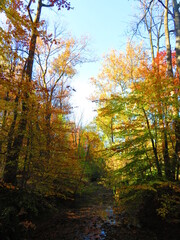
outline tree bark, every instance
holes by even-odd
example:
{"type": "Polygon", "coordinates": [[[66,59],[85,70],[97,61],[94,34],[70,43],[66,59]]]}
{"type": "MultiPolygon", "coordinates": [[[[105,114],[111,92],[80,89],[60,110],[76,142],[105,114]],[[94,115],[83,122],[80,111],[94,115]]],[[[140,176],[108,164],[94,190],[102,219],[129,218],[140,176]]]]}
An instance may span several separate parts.
{"type": "Polygon", "coordinates": [[[171,47],[169,34],[168,23],[168,14],[169,0],[165,0],[165,4],[166,8],[165,7],[164,22],[165,38],[166,45],[167,59],[167,60],[168,76],[171,77],[173,77],[172,64],[171,51],[171,47]]]}
{"type": "MultiPolygon", "coordinates": [[[[19,122],[17,134],[17,136],[15,136],[14,141],[11,148],[7,148],[7,153],[5,169],[3,179],[6,183],[10,183],[14,185],[18,184],[17,183],[17,179],[16,178],[18,166],[18,161],[23,142],[24,135],[26,130],[28,111],[28,105],[29,93],[27,89],[24,93],[24,99],[22,103],[22,107],[21,118],[19,122]]],[[[28,57],[25,64],[25,80],[28,86],[30,82],[31,83],[34,58],[35,53],[36,41],[38,34],[38,25],[40,21],[40,18],[42,6],[42,0],[38,0],[37,12],[35,17],[34,22],[32,22],[33,26],[32,33],[29,46],[29,52],[28,57]]]]}
{"type": "MultiPolygon", "coordinates": [[[[173,0],[174,18],[175,27],[176,39],[176,52],[177,68],[179,75],[179,85],[180,83],[180,14],[179,10],[180,4],[177,3],[177,0],[173,0]]],[[[175,133],[176,139],[175,152],[177,164],[177,174],[176,178],[178,181],[179,177],[179,164],[180,166],[179,160],[180,142],[180,127],[179,110],[179,96],[175,93],[177,95],[176,98],[177,104],[176,109],[175,126],[175,133]]],[[[176,88],[175,91],[176,93],[176,88]]]]}
{"type": "Polygon", "coordinates": [[[175,28],[176,38],[176,56],[177,62],[178,72],[180,72],[180,19],[179,4],[178,5],[177,0],[173,0],[174,17],[175,28]]]}

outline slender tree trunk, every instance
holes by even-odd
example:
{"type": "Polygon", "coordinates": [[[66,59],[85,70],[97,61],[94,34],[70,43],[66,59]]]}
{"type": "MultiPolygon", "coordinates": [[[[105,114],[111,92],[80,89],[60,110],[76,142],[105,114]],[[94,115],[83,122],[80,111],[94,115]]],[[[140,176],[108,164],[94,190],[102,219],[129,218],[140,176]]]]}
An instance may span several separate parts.
{"type": "Polygon", "coordinates": [[[157,55],[159,53],[160,43],[161,29],[163,23],[164,15],[163,13],[161,16],[160,24],[159,27],[157,31],[157,55]]]}
{"type": "Polygon", "coordinates": [[[147,29],[149,34],[150,43],[151,49],[151,53],[152,61],[154,61],[154,49],[153,45],[152,30],[152,10],[153,6],[152,4],[150,11],[150,25],[148,29],[148,24],[145,25],[147,25],[147,29]]]}
{"type": "Polygon", "coordinates": [[[155,159],[156,167],[158,172],[158,176],[161,177],[162,177],[162,173],[161,168],[159,162],[157,151],[157,149],[154,143],[154,141],[151,131],[149,121],[146,113],[144,108],[141,109],[143,110],[147,125],[150,138],[152,146],[155,159]]]}
{"type": "MultiPolygon", "coordinates": [[[[146,150],[146,149],[145,147],[145,152],[147,160],[149,163],[149,169],[152,177],[152,165],[151,160],[150,160],[146,150]]],[[[143,147],[144,147],[144,146],[143,145],[143,147]]]]}
{"type": "Polygon", "coordinates": [[[168,76],[171,77],[173,77],[172,64],[171,51],[171,47],[169,34],[168,23],[168,14],[169,0],[165,0],[165,4],[166,8],[165,7],[164,22],[165,38],[166,45],[167,59],[167,60],[168,76]]]}
{"type": "Polygon", "coordinates": [[[51,128],[51,122],[50,124],[51,120],[51,104],[48,100],[46,108],[46,115],[45,119],[46,123],[46,155],[47,163],[49,163],[50,159],[50,153],[51,137],[51,132],[50,134],[51,128]]]}
{"type": "Polygon", "coordinates": [[[176,176],[176,180],[179,181],[179,173],[180,165],[178,161],[177,167],[176,176]]]}
{"type": "Polygon", "coordinates": [[[154,0],[153,0],[149,11],[150,15],[150,22],[148,26],[148,22],[146,12],[146,7],[147,9],[146,3],[143,3],[144,10],[145,16],[144,20],[145,22],[145,23],[149,36],[151,50],[151,54],[152,62],[154,61],[154,48],[153,44],[152,31],[152,11],[154,4],[154,0]]]}
{"type": "MultiPolygon", "coordinates": [[[[175,23],[176,41],[176,53],[177,65],[178,71],[180,74],[180,20],[179,3],[178,5],[177,0],[173,0],[173,5],[175,17],[174,21],[175,23]]],[[[176,108],[177,110],[175,122],[175,132],[176,140],[175,153],[178,158],[177,159],[177,174],[176,178],[178,181],[179,177],[179,168],[180,162],[179,164],[179,159],[180,143],[180,128],[179,111],[179,104],[178,95],[177,98],[177,106],[176,108]]],[[[179,85],[180,83],[180,78],[179,80],[179,85]]]]}
{"type": "Polygon", "coordinates": [[[179,119],[175,122],[175,133],[176,139],[175,152],[177,163],[176,179],[178,182],[179,178],[179,174],[180,162],[179,154],[180,148],[180,122],[178,121],[179,119]]]}
{"type": "Polygon", "coordinates": [[[111,118],[111,139],[112,145],[114,142],[114,138],[113,125],[113,118],[111,118]]]}
{"type": "Polygon", "coordinates": [[[166,177],[168,180],[172,180],[171,171],[170,161],[169,154],[168,146],[168,142],[166,130],[165,128],[163,131],[164,138],[163,155],[165,167],[165,173],[166,177]]]}
{"type": "MultiPolygon", "coordinates": [[[[165,38],[167,57],[167,73],[169,77],[173,77],[172,64],[171,53],[171,49],[169,33],[168,24],[168,12],[169,0],[165,0],[165,4],[164,19],[164,24],[165,38]]],[[[163,131],[163,154],[165,169],[165,174],[167,179],[170,180],[171,178],[171,170],[169,152],[168,146],[167,129],[167,123],[165,127],[165,123],[163,121],[163,115],[161,121],[162,119],[163,131]]],[[[165,114],[164,113],[164,118],[166,118],[165,114]]]]}

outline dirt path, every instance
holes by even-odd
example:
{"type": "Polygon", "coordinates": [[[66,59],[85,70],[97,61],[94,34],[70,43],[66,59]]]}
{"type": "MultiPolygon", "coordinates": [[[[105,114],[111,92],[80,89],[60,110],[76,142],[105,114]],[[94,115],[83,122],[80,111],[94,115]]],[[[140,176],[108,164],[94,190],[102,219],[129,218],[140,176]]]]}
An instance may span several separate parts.
{"type": "Polygon", "coordinates": [[[125,240],[136,240],[134,239],[143,240],[150,240],[157,239],[155,235],[150,232],[144,231],[136,227],[130,226],[124,223],[124,218],[123,213],[118,213],[114,202],[113,197],[112,191],[106,189],[101,185],[95,184],[92,191],[83,195],[77,199],[73,206],[67,208],[63,208],[60,212],[51,218],[48,219],[37,227],[35,234],[33,238],[35,240],[97,240],[95,239],[104,240],[116,240],[120,239],[125,240]]]}

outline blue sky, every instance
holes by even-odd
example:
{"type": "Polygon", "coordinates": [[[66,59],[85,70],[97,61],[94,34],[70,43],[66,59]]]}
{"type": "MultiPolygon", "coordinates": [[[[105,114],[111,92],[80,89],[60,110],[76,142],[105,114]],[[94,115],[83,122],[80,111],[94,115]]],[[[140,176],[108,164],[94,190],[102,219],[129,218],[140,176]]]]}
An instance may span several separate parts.
{"type": "Polygon", "coordinates": [[[97,76],[101,65],[102,56],[107,53],[112,49],[117,49],[122,50],[125,48],[128,37],[132,37],[128,33],[129,28],[130,30],[131,23],[135,14],[135,8],[136,2],[133,0],[110,0],[112,1],[104,0],[71,0],[71,5],[75,8],[69,11],[63,10],[58,13],[58,15],[51,13],[51,20],[56,21],[60,20],[67,29],[74,36],[77,38],[85,35],[89,37],[90,41],[90,47],[95,54],[99,59],[99,61],[92,63],[87,63],[78,68],[78,74],[74,78],[72,82],[72,86],[77,90],[73,97],[71,101],[73,106],[79,106],[75,111],[76,120],[83,113],[83,124],[87,123],[91,121],[95,113],[94,111],[95,107],[89,100],[88,102],[88,98],[93,92],[93,88],[90,83],[90,78],[97,76]]]}

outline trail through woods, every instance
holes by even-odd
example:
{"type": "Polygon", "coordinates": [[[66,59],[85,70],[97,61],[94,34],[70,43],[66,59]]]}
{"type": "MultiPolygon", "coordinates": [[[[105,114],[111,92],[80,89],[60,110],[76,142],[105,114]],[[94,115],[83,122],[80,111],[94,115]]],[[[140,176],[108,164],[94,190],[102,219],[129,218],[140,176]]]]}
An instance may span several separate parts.
{"type": "Polygon", "coordinates": [[[118,239],[129,240],[134,240],[136,239],[141,240],[166,239],[175,239],[168,235],[164,232],[163,236],[158,236],[151,231],[143,229],[138,223],[129,222],[127,221],[125,212],[118,212],[118,208],[115,203],[112,191],[106,189],[101,185],[94,184],[96,185],[93,191],[85,194],[79,197],[72,206],[61,209],[58,214],[48,219],[45,219],[37,228],[33,239],[44,240],[93,240],[97,239],[102,240],[114,240],[118,239]]]}

